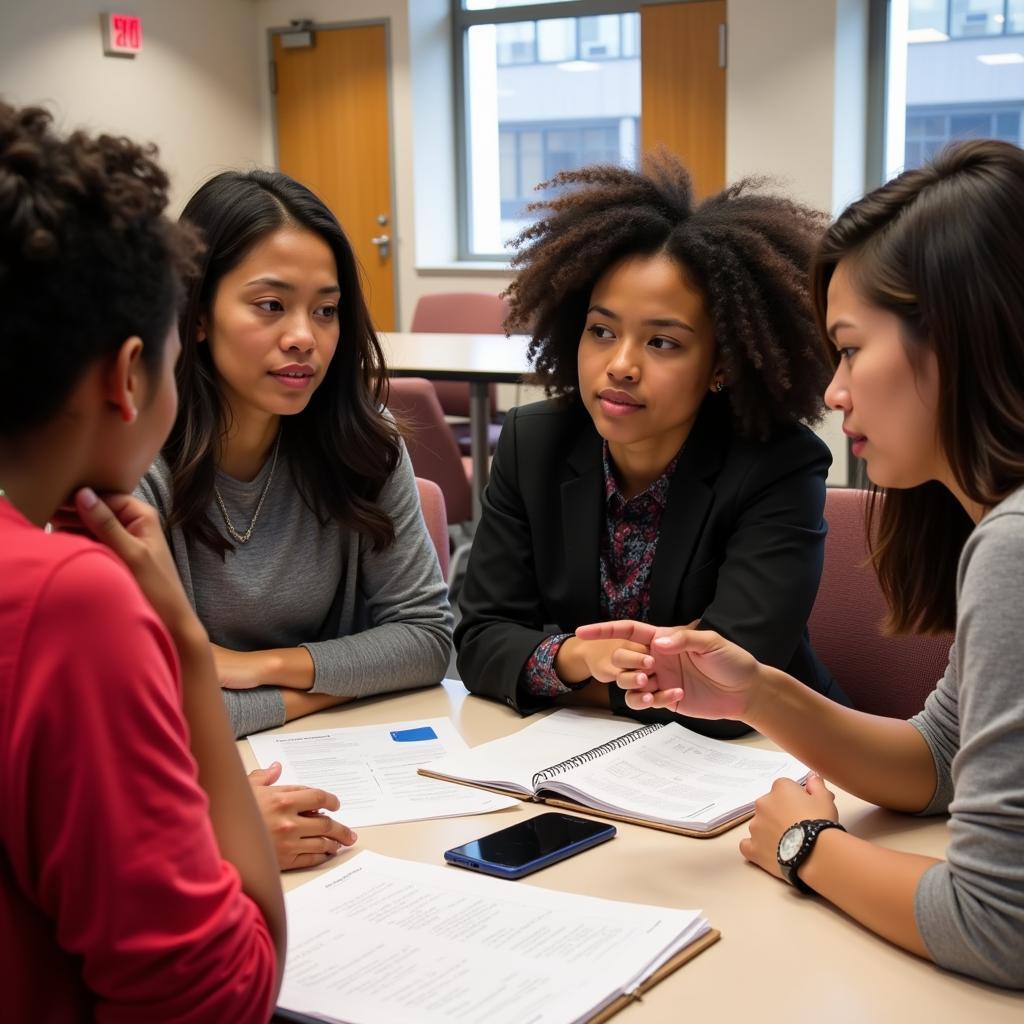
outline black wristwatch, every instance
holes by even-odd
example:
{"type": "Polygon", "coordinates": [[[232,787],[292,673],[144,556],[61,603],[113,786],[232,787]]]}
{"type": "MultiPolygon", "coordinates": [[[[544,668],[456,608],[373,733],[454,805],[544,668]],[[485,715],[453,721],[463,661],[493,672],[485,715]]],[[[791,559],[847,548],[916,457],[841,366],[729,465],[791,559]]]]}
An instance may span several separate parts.
{"type": "Polygon", "coordinates": [[[798,869],[811,853],[821,832],[829,828],[836,828],[846,831],[843,825],[831,819],[806,820],[798,822],[786,829],[781,836],[777,850],[777,859],[784,878],[804,894],[815,894],[814,890],[799,878],[798,869]]]}

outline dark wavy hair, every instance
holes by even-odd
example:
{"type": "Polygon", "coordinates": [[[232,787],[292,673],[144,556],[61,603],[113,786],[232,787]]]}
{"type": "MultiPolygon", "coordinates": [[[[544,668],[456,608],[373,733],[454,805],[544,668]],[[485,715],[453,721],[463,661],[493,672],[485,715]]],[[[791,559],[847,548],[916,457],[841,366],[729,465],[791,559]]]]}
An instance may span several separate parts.
{"type": "MultiPolygon", "coordinates": [[[[949,147],[922,168],[907,171],[848,207],[826,234],[813,264],[812,283],[817,316],[824,336],[828,286],[840,260],[849,268],[853,285],[866,300],[899,316],[907,356],[915,367],[929,349],[936,354],[939,380],[938,436],[958,486],[969,499],[988,509],[1024,483],[1024,292],[1019,281],[1024,259],[1024,151],[1011,144],[977,139],[949,147]]],[[[946,487],[933,481],[908,489],[875,489],[867,523],[875,568],[890,608],[888,627],[893,632],[944,632],[955,628],[957,562],[973,522],[946,487]]],[[[826,345],[832,359],[838,358],[832,346],[826,345]]]]}
{"type": "Polygon", "coordinates": [[[539,380],[550,394],[569,396],[578,394],[577,353],[593,286],[609,267],[628,256],[664,254],[676,262],[703,293],[728,391],[735,428],[742,436],[767,437],[775,424],[818,420],[823,410],[822,397],[831,366],[822,353],[807,283],[811,255],[826,225],[825,216],[785,198],[764,192],[762,180],[746,179],[697,204],[690,174],[676,158],[662,151],[647,159],[643,172],[602,165],[562,173],[537,188],[555,190],[554,196],[530,205],[542,217],[515,239],[517,276],[509,288],[510,312],[506,327],[532,333],[529,351],[539,380]]]}
{"type": "Polygon", "coordinates": [[[180,275],[190,272],[198,247],[195,234],[162,216],[167,203],[168,177],[155,161],[156,149],[122,138],[76,132],[64,139],[53,131],[50,112],[38,107],[15,108],[0,101],[0,436],[17,436],[49,421],[64,403],[83,373],[98,360],[114,354],[127,338],[138,336],[143,340],[142,360],[149,374],[159,374],[165,340],[177,314],[181,296],[180,275]]]}
{"type": "Polygon", "coordinates": [[[341,293],[338,309],[340,341],[322,382],[303,412],[281,419],[281,451],[287,455],[292,477],[304,502],[323,523],[332,520],[368,536],[374,549],[384,548],[394,540],[394,524],[377,502],[382,487],[399,461],[401,448],[397,429],[381,410],[386,398],[386,374],[383,355],[361,291],[355,254],[336,217],[312,191],[283,173],[254,170],[247,173],[225,172],[205,183],[187,204],[180,219],[200,229],[208,246],[200,270],[187,281],[188,297],[181,325],[183,352],[178,365],[179,413],[163,453],[172,473],[174,499],[169,525],[180,525],[188,540],[201,543],[223,556],[234,547],[210,522],[206,514],[214,496],[216,442],[224,428],[227,411],[220,395],[209,346],[196,342],[201,316],[210,312],[219,282],[259,241],[280,228],[293,225],[313,232],[329,246],[335,259],[341,293]]]}

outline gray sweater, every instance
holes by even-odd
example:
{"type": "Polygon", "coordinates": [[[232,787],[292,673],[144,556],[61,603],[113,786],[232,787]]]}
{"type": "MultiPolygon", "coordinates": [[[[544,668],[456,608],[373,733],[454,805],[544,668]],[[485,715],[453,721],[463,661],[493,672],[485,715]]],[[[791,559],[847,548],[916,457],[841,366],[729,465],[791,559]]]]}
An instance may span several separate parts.
{"type": "MultiPolygon", "coordinates": [[[[311,692],[358,697],[435,684],[444,676],[450,657],[453,620],[437,558],[423,520],[411,464],[403,446],[401,461],[383,488],[378,502],[395,524],[396,540],[375,554],[364,536],[330,523],[322,526],[295,489],[286,457],[281,455],[250,541],[221,557],[202,545],[187,545],[179,528],[170,532],[171,549],[188,597],[214,644],[241,651],[303,646],[314,661],[315,679],[311,692]]],[[[266,686],[250,690],[222,691],[236,737],[284,724],[284,707],[279,688],[266,686]]],[[[270,469],[270,459],[255,479],[246,483],[217,472],[217,483],[234,527],[242,533],[248,527],[270,469]]],[[[166,516],[172,504],[170,472],[161,456],[140,483],[136,494],[166,516]]],[[[222,514],[214,501],[207,514],[216,528],[226,536],[222,514]]]]}
{"type": "Polygon", "coordinates": [[[919,715],[911,720],[931,748],[939,781],[927,813],[950,813],[947,861],[928,869],[919,883],[915,902],[917,925],[934,961],[943,966],[1001,986],[1024,989],[1024,491],[1022,487],[989,512],[968,538],[958,568],[956,638],[945,675],[919,715]]]}

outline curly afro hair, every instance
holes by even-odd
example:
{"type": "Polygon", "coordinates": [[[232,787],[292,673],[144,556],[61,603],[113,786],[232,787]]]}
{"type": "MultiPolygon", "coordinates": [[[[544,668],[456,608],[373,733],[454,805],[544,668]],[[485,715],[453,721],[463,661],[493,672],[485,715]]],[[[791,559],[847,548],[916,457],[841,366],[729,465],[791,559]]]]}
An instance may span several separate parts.
{"type": "Polygon", "coordinates": [[[820,341],[809,290],[809,266],[828,217],[783,197],[765,192],[762,179],[745,179],[696,205],[690,174],[675,157],[663,151],[649,157],[642,172],[604,164],[562,173],[537,188],[555,190],[555,196],[530,205],[542,217],[514,240],[516,277],[508,290],[510,313],[505,327],[532,333],[529,351],[539,381],[551,395],[569,396],[578,393],[577,352],[594,284],[612,265],[629,256],[664,254],[676,261],[702,293],[710,316],[737,432],[746,437],[767,437],[775,424],[817,420],[823,411],[822,396],[833,372],[820,341]]]}
{"type": "Polygon", "coordinates": [[[63,139],[52,130],[50,113],[40,107],[15,108],[0,101],[0,302],[4,326],[0,339],[0,435],[13,436],[48,421],[62,405],[85,370],[97,360],[114,353],[127,338],[138,335],[143,341],[143,359],[149,371],[159,367],[165,339],[175,320],[182,295],[180,277],[190,271],[200,246],[195,231],[175,225],[162,214],[167,204],[168,176],[154,161],[155,148],[139,146],[125,138],[76,132],[63,139]],[[26,378],[40,386],[25,387],[26,378]]]}

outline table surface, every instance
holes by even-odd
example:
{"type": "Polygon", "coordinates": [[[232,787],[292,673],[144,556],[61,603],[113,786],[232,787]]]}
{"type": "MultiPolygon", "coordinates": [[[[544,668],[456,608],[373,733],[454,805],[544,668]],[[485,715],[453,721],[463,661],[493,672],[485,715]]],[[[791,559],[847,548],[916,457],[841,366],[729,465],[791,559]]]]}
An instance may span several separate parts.
{"type": "MultiPolygon", "coordinates": [[[[695,839],[617,822],[617,839],[514,883],[663,906],[702,909],[723,939],[683,967],[615,1018],[616,1022],[751,1021],[763,1024],[881,1024],[919,1020],[934,1024],[963,1021],[992,1023],[1024,1021],[1024,994],[1006,992],[944,971],[886,943],[820,900],[806,898],[744,861],[737,849],[744,825],[713,839],[695,839]]],[[[288,723],[281,731],[301,731],[448,716],[471,747],[513,732],[531,723],[503,705],[468,695],[460,682],[446,681],[442,686],[389,697],[370,699],[288,723]]],[[[516,808],[484,815],[361,828],[358,845],[321,868],[282,874],[286,891],[341,863],[360,849],[441,866],[444,850],[546,810],[542,804],[521,803],[516,808]]],[[[852,833],[896,849],[942,857],[946,842],[945,818],[917,819],[884,811],[841,792],[837,800],[843,822],[852,833]]],[[[257,766],[247,742],[238,742],[247,770],[257,766]]],[[[770,747],[762,737],[737,741],[770,747]]]]}
{"type": "Polygon", "coordinates": [[[527,356],[528,337],[524,335],[460,334],[390,332],[380,335],[389,374],[400,376],[420,376],[436,380],[475,380],[499,383],[519,383],[532,369],[527,356]]]}

